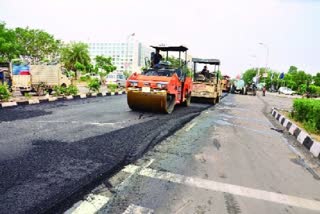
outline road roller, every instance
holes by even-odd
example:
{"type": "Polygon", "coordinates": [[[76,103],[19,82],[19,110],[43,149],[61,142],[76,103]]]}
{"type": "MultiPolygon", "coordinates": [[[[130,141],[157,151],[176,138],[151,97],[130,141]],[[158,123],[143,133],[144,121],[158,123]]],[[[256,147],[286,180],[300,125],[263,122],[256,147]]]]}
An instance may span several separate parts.
{"type": "Polygon", "coordinates": [[[192,94],[191,93],[192,102],[197,102],[214,104],[219,103],[222,95],[222,83],[220,79],[220,71],[219,73],[220,60],[216,59],[211,59],[193,58],[192,61],[194,65],[194,74],[192,94]],[[197,64],[202,64],[204,66],[201,72],[197,72],[197,64]],[[212,66],[213,70],[209,71],[208,65],[212,66]]]}
{"type": "Polygon", "coordinates": [[[150,46],[156,50],[156,52],[161,60],[159,61],[155,60],[155,54],[151,53],[151,61],[150,66],[141,73],[134,73],[128,78],[126,83],[127,99],[128,106],[133,110],[160,112],[170,114],[174,109],[175,105],[180,104],[185,106],[189,106],[191,101],[192,79],[187,67],[187,52],[188,48],[184,46],[150,46]],[[171,64],[168,60],[169,52],[175,52],[179,54],[179,61],[178,65],[171,64]],[[166,53],[166,59],[164,59],[160,53],[166,53]],[[181,57],[184,53],[185,59],[181,57]]]}

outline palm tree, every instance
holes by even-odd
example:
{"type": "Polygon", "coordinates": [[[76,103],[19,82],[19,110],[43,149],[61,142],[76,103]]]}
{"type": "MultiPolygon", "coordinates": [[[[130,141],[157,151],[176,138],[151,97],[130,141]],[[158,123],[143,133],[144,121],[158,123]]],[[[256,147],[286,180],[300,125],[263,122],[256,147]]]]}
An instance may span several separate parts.
{"type": "Polygon", "coordinates": [[[61,61],[64,65],[67,70],[75,71],[76,72],[77,71],[76,64],[81,64],[85,67],[87,67],[90,63],[90,58],[89,54],[88,45],[84,43],[78,42],[80,43],[71,43],[64,46],[61,50],[61,61]]]}

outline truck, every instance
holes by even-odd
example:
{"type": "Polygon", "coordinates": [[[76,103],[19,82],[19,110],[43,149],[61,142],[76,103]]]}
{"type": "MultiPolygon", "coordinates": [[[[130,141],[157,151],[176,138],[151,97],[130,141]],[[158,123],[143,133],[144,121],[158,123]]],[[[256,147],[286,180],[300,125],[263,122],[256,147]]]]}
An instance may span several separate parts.
{"type": "Polygon", "coordinates": [[[10,70],[12,82],[11,89],[14,91],[20,91],[22,94],[23,95],[27,92],[31,91],[31,82],[30,67],[28,63],[28,62],[18,59],[13,59],[10,63],[10,70]]]}
{"type": "Polygon", "coordinates": [[[128,106],[133,110],[137,110],[161,112],[169,114],[173,112],[175,106],[179,104],[185,106],[189,106],[191,101],[192,77],[187,74],[187,52],[188,48],[184,46],[150,46],[158,52],[166,52],[166,60],[156,64],[152,63],[151,67],[144,70],[141,74],[137,72],[134,73],[128,78],[126,83],[127,99],[128,106]],[[168,52],[179,52],[179,65],[175,66],[171,65],[168,61],[168,52]],[[185,59],[181,60],[181,54],[185,53],[185,59]]]}
{"type": "Polygon", "coordinates": [[[246,94],[246,86],[244,80],[240,79],[236,80],[235,80],[232,85],[231,88],[231,93],[238,93],[244,95],[246,94]]]}
{"type": "Polygon", "coordinates": [[[66,69],[63,68],[60,64],[56,64],[52,65],[48,64],[50,65],[31,65],[30,67],[31,79],[31,83],[32,91],[34,91],[39,95],[43,95],[44,91],[48,91],[49,95],[52,92],[54,87],[57,86],[67,87],[71,85],[72,81],[72,78],[68,77],[66,74],[66,69]]]}
{"type": "Polygon", "coordinates": [[[219,76],[219,72],[220,60],[216,59],[209,59],[193,58],[192,61],[194,65],[194,72],[193,87],[191,96],[192,98],[192,102],[198,102],[209,103],[214,104],[219,103],[222,95],[221,81],[219,76]],[[212,72],[207,73],[206,75],[199,73],[196,72],[197,68],[197,64],[214,65],[214,71],[212,72]]]}
{"type": "Polygon", "coordinates": [[[54,87],[57,86],[68,87],[71,83],[71,78],[67,77],[65,70],[60,64],[50,64],[30,65],[16,61],[11,63],[12,87],[13,90],[18,91],[23,95],[30,92],[36,92],[38,96],[42,96],[46,90],[50,95],[54,87]]]}

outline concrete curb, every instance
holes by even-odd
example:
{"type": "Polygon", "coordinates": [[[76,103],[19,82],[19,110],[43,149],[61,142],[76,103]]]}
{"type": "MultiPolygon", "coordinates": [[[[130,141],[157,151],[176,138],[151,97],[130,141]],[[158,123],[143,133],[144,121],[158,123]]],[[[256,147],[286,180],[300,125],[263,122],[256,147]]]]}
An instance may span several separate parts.
{"type": "Polygon", "coordinates": [[[279,109],[273,108],[271,113],[274,118],[280,122],[280,124],[288,130],[288,132],[296,138],[298,142],[308,149],[315,157],[319,157],[320,153],[320,142],[318,142],[312,139],[310,135],[304,131],[291,121],[287,118],[279,113],[278,110],[279,109]]]}
{"type": "Polygon", "coordinates": [[[32,105],[44,103],[59,101],[63,100],[65,101],[77,99],[83,99],[99,97],[112,96],[126,94],[126,91],[121,91],[117,92],[107,92],[95,93],[83,94],[72,96],[73,95],[62,97],[52,97],[39,99],[35,99],[24,101],[10,102],[6,102],[0,103],[0,109],[5,108],[20,106],[32,105]]]}

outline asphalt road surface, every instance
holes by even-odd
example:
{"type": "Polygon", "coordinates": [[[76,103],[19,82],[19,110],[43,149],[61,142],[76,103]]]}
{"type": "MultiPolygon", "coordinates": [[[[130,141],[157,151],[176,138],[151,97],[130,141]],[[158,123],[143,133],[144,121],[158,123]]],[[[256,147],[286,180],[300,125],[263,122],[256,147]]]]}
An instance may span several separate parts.
{"type": "Polygon", "coordinates": [[[173,135],[156,146],[135,163],[128,166],[109,180],[114,186],[112,192],[102,184],[72,207],[67,213],[215,213],[224,214],[289,213],[293,214],[320,213],[320,168],[319,159],[314,158],[279,126],[270,115],[271,107],[275,105],[280,105],[284,108],[290,108],[291,103],[287,99],[268,97],[259,97],[236,95],[229,95],[218,105],[207,110],[187,124],[173,135]]]}
{"type": "Polygon", "coordinates": [[[180,128],[186,123],[201,113],[209,105],[194,104],[187,108],[178,106],[171,115],[137,112],[133,112],[127,107],[125,94],[111,97],[93,98],[83,100],[65,101],[5,109],[0,109],[0,213],[40,213],[48,211],[56,204],[64,203],[64,199],[76,193],[97,180],[102,179],[125,165],[129,164],[141,157],[145,151],[152,147],[180,128]]]}

